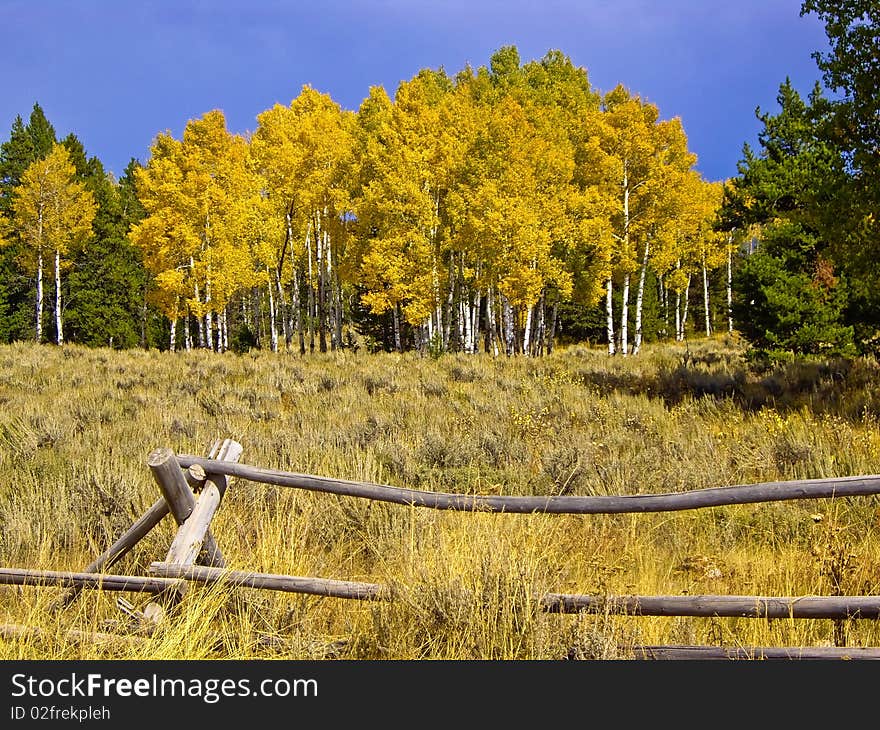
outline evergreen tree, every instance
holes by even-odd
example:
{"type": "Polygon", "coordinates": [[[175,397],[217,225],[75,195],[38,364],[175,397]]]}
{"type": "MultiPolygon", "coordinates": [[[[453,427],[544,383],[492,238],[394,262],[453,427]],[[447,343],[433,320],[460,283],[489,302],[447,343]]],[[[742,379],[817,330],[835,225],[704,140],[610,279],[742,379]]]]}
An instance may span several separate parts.
{"type": "Polygon", "coordinates": [[[79,179],[95,198],[98,207],[93,226],[93,236],[81,247],[72,253],[72,268],[67,280],[65,323],[69,340],[92,346],[133,347],[145,342],[142,323],[146,274],[139,252],[127,239],[127,232],[131,224],[137,220],[138,207],[132,208],[130,196],[127,201],[129,210],[135,210],[135,216],[129,215],[123,207],[124,186],[115,183],[97,157],[87,157],[83,144],[71,133],[62,141],[70,153],[79,179]]]}
{"type": "Polygon", "coordinates": [[[843,314],[847,301],[846,283],[832,263],[833,248],[828,238],[827,199],[840,184],[839,151],[818,134],[828,109],[817,84],[807,104],[787,79],[776,98],[781,111],[775,115],[757,113],[764,127],[758,136],[762,149],[757,155],[746,145],[738,176],[728,187],[722,217],[727,229],[754,230],[758,235],[760,248],[741,265],[734,279],[733,319],[738,328],[758,350],[787,350],[807,354],[854,354],[853,329],[845,323],[843,314]]]}
{"type": "Polygon", "coordinates": [[[822,207],[827,213],[828,236],[838,242],[833,253],[837,267],[846,274],[851,288],[845,316],[855,329],[857,343],[862,351],[880,352],[880,268],[877,263],[880,252],[880,97],[877,90],[880,77],[880,10],[876,0],[804,0],[800,15],[813,13],[824,23],[830,51],[813,53],[827,87],[834,92],[834,98],[826,103],[827,113],[824,122],[817,132],[820,137],[838,148],[842,182],[829,190],[822,207]]]}

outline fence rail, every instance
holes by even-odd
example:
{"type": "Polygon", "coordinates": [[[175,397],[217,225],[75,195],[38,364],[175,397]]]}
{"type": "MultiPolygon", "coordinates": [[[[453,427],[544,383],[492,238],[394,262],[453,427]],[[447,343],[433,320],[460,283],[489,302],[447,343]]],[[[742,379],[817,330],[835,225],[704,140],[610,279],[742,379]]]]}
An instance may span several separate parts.
{"type": "Polygon", "coordinates": [[[502,513],[611,514],[677,511],[718,506],[792,500],[874,495],[880,493],[880,476],[862,476],[762,483],[711,488],[673,493],[614,496],[525,496],[465,495],[418,490],[267,469],[238,463],[224,463],[189,455],[178,455],[177,460],[181,467],[201,466],[208,474],[233,476],[254,482],[434,509],[502,513]]]}
{"type": "MultiPolygon", "coordinates": [[[[67,592],[57,607],[66,606],[83,588],[154,594],[142,613],[120,598],[120,609],[151,624],[159,623],[184,594],[188,583],[217,584],[366,601],[395,601],[395,589],[383,584],[234,570],[229,568],[209,527],[226,491],[228,477],[266,484],[440,510],[500,513],[599,514],[662,512],[775,501],[880,495],[880,475],[774,482],[709,488],[676,493],[611,496],[524,496],[466,495],[424,491],[268,469],[239,463],[242,445],[229,440],[215,442],[206,458],[190,455],[175,455],[171,449],[161,447],[150,454],[147,462],[162,496],[129,529],[80,573],[0,567],[0,584],[67,587],[67,592]],[[169,513],[178,524],[178,531],[164,560],[149,564],[150,576],[126,576],[102,572],[120,560],[169,513]]],[[[648,616],[729,617],[767,619],[880,619],[880,596],[807,596],[777,597],[730,595],[591,595],[546,593],[532,597],[541,611],[561,614],[582,613],[648,616]]],[[[773,647],[639,646],[630,648],[638,658],[651,659],[832,659],[880,659],[880,647],[773,647]]]]}

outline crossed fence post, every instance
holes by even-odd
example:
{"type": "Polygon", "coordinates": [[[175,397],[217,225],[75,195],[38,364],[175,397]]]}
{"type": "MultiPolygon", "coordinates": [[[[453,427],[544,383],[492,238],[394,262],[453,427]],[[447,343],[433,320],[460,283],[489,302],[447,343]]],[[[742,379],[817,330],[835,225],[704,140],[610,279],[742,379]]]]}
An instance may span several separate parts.
{"type": "MultiPolygon", "coordinates": [[[[148,464],[162,495],[145,513],[104,552],[84,569],[83,573],[100,573],[112,566],[133,549],[167,514],[171,513],[179,527],[165,559],[165,563],[186,568],[196,564],[219,568],[225,567],[225,560],[210,529],[210,522],[219,506],[228,485],[227,477],[220,474],[206,475],[202,467],[194,465],[183,471],[172,449],[163,447],[155,450],[149,455],[148,464]]],[[[186,589],[185,581],[181,580],[174,583],[145,606],[143,613],[139,614],[125,601],[118,601],[120,608],[129,614],[148,619],[154,625],[164,618],[166,608],[178,601],[186,589]]],[[[244,447],[233,439],[217,440],[208,452],[208,459],[236,463],[240,458],[244,447]]],[[[56,608],[67,607],[79,594],[83,586],[72,586],[58,602],[56,608]]]]}

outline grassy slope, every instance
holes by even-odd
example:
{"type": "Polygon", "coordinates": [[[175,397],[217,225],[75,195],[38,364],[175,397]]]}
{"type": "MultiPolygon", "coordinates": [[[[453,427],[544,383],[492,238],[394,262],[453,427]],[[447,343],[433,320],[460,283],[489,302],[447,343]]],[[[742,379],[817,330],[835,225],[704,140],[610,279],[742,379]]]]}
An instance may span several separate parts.
{"type": "MultiPolygon", "coordinates": [[[[96,350],[15,345],[0,348],[0,566],[80,570],[158,496],[145,461],[156,446],[202,455],[215,438],[230,436],[244,444],[243,462],[287,470],[444,491],[519,494],[624,494],[671,491],[779,479],[880,473],[878,369],[876,361],[798,365],[766,374],[748,371],[734,342],[716,341],[689,347],[650,346],[639,358],[610,359],[600,351],[578,346],[539,360],[335,353],[310,357],[96,350]]],[[[703,593],[781,595],[877,593],[880,578],[877,498],[774,503],[650,515],[586,516],[453,514],[234,482],[212,528],[229,561],[235,568],[389,583],[397,594],[390,605],[261,592],[192,588],[177,613],[152,637],[133,645],[70,642],[63,630],[104,628],[121,618],[113,594],[89,592],[57,617],[46,611],[58,589],[0,587],[0,621],[42,626],[45,636],[0,640],[0,658],[55,657],[225,658],[341,656],[355,658],[539,658],[624,656],[631,643],[698,643],[736,645],[817,645],[833,640],[831,621],[553,616],[537,612],[532,596],[543,591],[586,593],[703,593]],[[286,649],[266,645],[266,635],[285,639],[286,649]]],[[[150,561],[163,558],[174,532],[168,519],[114,570],[143,573],[150,561]]],[[[844,625],[849,645],[880,645],[877,622],[863,621],[844,625]]],[[[128,594],[138,606],[147,598],[128,594]]]]}

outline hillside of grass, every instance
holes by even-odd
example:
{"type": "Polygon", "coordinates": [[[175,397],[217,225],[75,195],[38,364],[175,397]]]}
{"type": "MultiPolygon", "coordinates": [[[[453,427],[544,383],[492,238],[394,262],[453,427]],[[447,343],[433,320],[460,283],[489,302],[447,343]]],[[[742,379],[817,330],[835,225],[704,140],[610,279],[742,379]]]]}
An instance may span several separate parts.
{"type": "MultiPolygon", "coordinates": [[[[340,478],[464,494],[571,495],[658,493],[753,482],[880,473],[880,365],[874,360],[796,362],[763,368],[749,363],[736,340],[721,338],[697,343],[649,346],[636,358],[611,358],[601,350],[577,345],[537,359],[455,355],[332,353],[302,357],[290,354],[130,351],[16,344],[0,347],[0,566],[81,571],[160,496],[146,462],[157,446],[203,456],[217,438],[233,438],[243,445],[242,463],[340,478]]],[[[548,592],[595,594],[863,595],[880,590],[879,498],[808,500],[636,515],[531,515],[440,512],[234,480],[211,526],[231,568],[382,583],[392,587],[394,601],[381,603],[195,585],[151,636],[131,631],[111,592],[87,591],[61,612],[51,608],[63,589],[0,586],[0,622],[42,629],[0,639],[0,658],[207,658],[503,659],[628,658],[634,645],[679,643],[733,646],[880,646],[880,626],[874,621],[724,619],[543,614],[536,597],[548,592]],[[130,640],[77,641],[70,630],[130,633],[130,640]]],[[[175,531],[168,517],[112,571],[145,575],[150,562],[163,559],[175,531]]],[[[148,596],[120,594],[140,608],[148,596]]]]}

